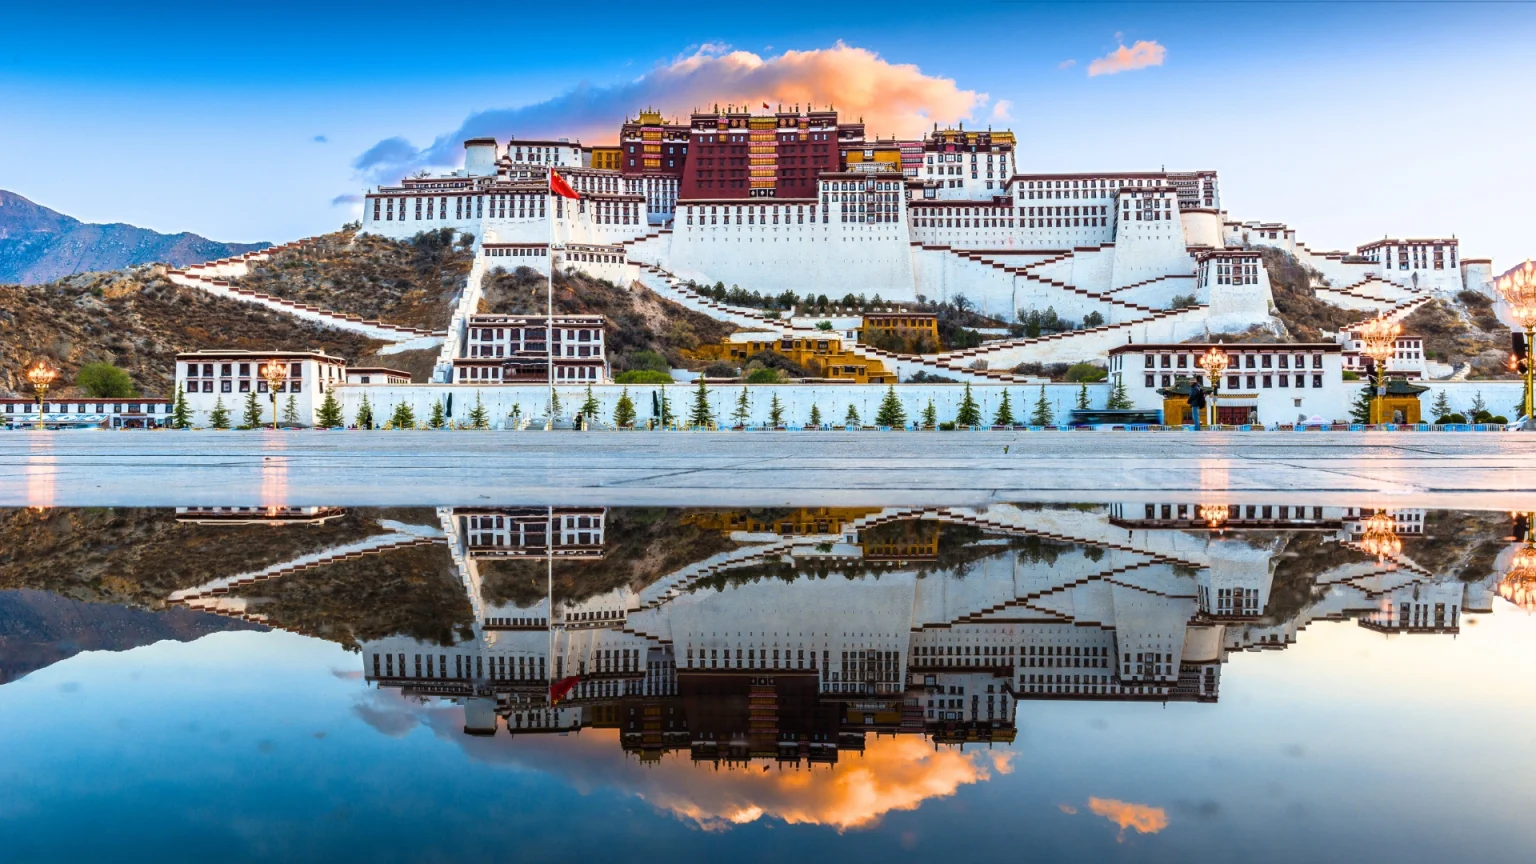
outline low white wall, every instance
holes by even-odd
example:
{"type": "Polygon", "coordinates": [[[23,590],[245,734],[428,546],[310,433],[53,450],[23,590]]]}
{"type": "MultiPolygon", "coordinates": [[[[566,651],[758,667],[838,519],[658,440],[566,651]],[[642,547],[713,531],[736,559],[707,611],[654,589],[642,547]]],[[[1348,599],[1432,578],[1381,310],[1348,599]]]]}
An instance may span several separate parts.
{"type": "MultiPolygon", "coordinates": [[[[410,405],[418,421],[425,422],[434,403],[452,396],[452,418],[465,423],[479,396],[493,426],[502,427],[515,405],[521,409],[521,417],[542,416],[547,402],[546,386],[520,384],[477,387],[465,384],[416,384],[410,385],[342,385],[335,389],[350,425],[365,395],[370,401],[376,424],[382,425],[400,401],[410,405]]],[[[743,388],[747,391],[753,425],[766,424],[773,395],[779,396],[788,425],[806,424],[812,405],[819,407],[824,423],[841,424],[850,405],[855,407],[864,423],[871,424],[887,391],[887,385],[736,385],[708,386],[709,404],[718,424],[727,426],[743,388]]],[[[964,393],[964,384],[908,385],[894,385],[911,421],[916,421],[931,399],[941,423],[954,420],[964,393]]],[[[1026,423],[1040,394],[1040,386],[988,384],[972,384],[972,393],[986,421],[991,420],[1007,389],[1016,422],[1026,423]]],[[[684,421],[693,405],[695,385],[684,384],[665,385],[627,385],[640,424],[652,416],[652,393],[664,390],[674,416],[684,421]]],[[[1059,419],[1076,404],[1080,384],[1046,384],[1046,397],[1059,419]]],[[[603,384],[590,387],[603,422],[610,422],[625,385],[603,384]]],[[[556,387],[563,416],[573,415],[585,400],[587,389],[581,386],[556,387]]],[[[1088,384],[1090,407],[1103,407],[1109,393],[1105,384],[1088,384]]]]}

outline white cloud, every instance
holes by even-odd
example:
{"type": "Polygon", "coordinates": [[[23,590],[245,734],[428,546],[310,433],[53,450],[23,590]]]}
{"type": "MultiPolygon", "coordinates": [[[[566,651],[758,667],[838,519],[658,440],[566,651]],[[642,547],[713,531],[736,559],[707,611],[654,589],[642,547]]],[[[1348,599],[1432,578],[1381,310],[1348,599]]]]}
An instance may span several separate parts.
{"type": "Polygon", "coordinates": [[[991,119],[999,121],[1010,121],[1013,119],[1010,112],[1012,105],[1011,101],[1006,99],[1000,99],[994,103],[991,112],[991,119]]]}
{"type": "Polygon", "coordinates": [[[353,166],[373,181],[394,181],[409,171],[424,167],[448,167],[460,164],[464,139],[480,136],[535,138],[564,137],[611,144],[623,119],[648,106],[685,120],[689,111],[730,104],[751,106],[833,106],[846,121],[864,120],[870,134],[916,136],[936,123],[945,125],[966,119],[988,102],[987,94],[959,88],[952,79],[926,74],[915,65],[890,63],[874,52],[838,43],[829,48],[786,52],[769,57],[708,43],[627,83],[600,87],[586,82],[555,98],[524,107],[489,110],[471,115],[456,129],[438,136],[430,145],[418,149],[401,137],[383,139],[356,159],[353,166]]]}
{"type": "Polygon", "coordinates": [[[1077,64],[1077,59],[1070,58],[1061,62],[1057,66],[1058,69],[1069,69],[1073,67],[1077,64]]]}
{"type": "Polygon", "coordinates": [[[1155,41],[1142,40],[1128,48],[1122,44],[1115,50],[1103,57],[1093,60],[1088,67],[1088,76],[1094,76],[1116,74],[1122,72],[1162,65],[1166,56],[1166,48],[1155,41]]]}

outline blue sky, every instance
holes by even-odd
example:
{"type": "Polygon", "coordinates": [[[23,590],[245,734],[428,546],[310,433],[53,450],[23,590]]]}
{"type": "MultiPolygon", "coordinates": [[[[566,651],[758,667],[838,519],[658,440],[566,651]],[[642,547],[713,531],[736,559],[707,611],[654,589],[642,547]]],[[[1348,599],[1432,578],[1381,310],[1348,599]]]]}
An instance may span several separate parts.
{"type": "MultiPolygon", "coordinates": [[[[960,7],[893,1],[859,11],[811,3],[669,5],[657,21],[635,21],[633,6],[584,5],[556,13],[470,4],[424,7],[418,4],[97,4],[71,4],[66,22],[47,4],[6,4],[0,24],[0,186],[88,221],[125,221],[164,231],[191,230],[219,239],[281,241],[329,230],[352,216],[349,205],[332,203],[387,175],[355,168],[359,155],[391,137],[421,148],[452,137],[472,114],[490,111],[519,135],[546,134],[581,86],[590,124],[634,92],[665,94],[678,60],[750,51],[772,71],[786,52],[870,51],[895,80],[931,82],[908,100],[959,92],[940,112],[969,104],[968,123],[1010,127],[1021,137],[1019,164],[1027,171],[1216,168],[1233,217],[1287,221],[1314,248],[1348,247],[1384,235],[1460,235],[1465,256],[1493,256],[1498,267],[1531,254],[1519,199],[1536,175],[1522,140],[1533,132],[1520,97],[1536,86],[1536,68],[1525,51],[1536,28],[1536,5],[1523,3],[981,3],[960,7]],[[1090,77],[1090,61],[1140,41],[1161,46],[1160,65],[1090,77]]],[[[884,95],[878,67],[862,96],[846,82],[823,81],[824,89],[875,112],[884,95]]],[[[675,107],[699,96],[697,79],[675,107]]]]}

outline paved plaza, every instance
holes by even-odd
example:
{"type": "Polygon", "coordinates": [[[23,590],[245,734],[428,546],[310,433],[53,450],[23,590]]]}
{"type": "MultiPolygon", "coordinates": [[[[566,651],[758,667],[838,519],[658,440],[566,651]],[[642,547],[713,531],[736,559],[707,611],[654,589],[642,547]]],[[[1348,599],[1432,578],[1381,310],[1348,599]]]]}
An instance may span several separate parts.
{"type": "Polygon", "coordinates": [[[1454,506],[1536,509],[1536,435],[1493,433],[1258,433],[970,432],[945,433],[285,432],[18,432],[0,434],[0,506],[360,505],[580,504],[784,506],[789,505],[977,504],[995,501],[1223,500],[1367,506],[1454,506]]]}

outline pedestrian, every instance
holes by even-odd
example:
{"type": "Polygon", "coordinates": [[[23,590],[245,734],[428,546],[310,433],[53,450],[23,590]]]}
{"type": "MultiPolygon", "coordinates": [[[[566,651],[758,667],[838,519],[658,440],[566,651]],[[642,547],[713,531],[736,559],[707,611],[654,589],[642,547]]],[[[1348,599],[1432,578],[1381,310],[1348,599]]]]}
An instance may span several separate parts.
{"type": "Polygon", "coordinates": [[[1198,382],[1191,382],[1188,400],[1192,423],[1196,431],[1200,430],[1202,417],[1207,405],[1205,390],[1198,382]]]}

